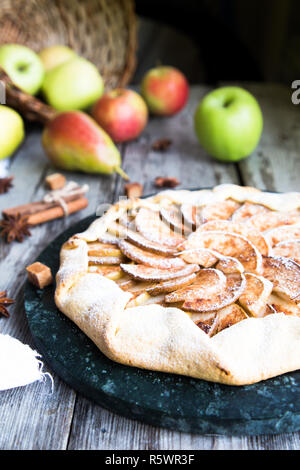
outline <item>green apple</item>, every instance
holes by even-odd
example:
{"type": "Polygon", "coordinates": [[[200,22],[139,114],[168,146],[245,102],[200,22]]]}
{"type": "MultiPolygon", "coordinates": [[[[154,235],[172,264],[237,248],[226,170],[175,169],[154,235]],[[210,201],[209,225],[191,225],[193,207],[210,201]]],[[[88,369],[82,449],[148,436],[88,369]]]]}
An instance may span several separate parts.
{"type": "Polygon", "coordinates": [[[46,71],[48,71],[65,62],[75,57],[76,57],[76,53],[70,48],[66,46],[62,45],[52,45],[54,46],[49,46],[40,51],[39,56],[43,64],[46,71]]]}
{"type": "Polygon", "coordinates": [[[42,84],[45,74],[43,65],[37,54],[32,50],[25,46],[18,44],[7,44],[0,47],[0,65],[10,77],[14,84],[26,92],[32,95],[36,94],[39,90],[42,84]]]}
{"type": "Polygon", "coordinates": [[[17,112],[10,108],[5,105],[0,105],[0,159],[6,158],[12,155],[24,139],[24,125],[23,121],[21,117],[17,112]]]}
{"type": "Polygon", "coordinates": [[[225,87],[219,88],[207,94],[199,104],[195,113],[195,130],[200,143],[203,147],[210,155],[219,160],[225,162],[236,162],[250,155],[258,144],[263,128],[263,116],[259,105],[254,96],[244,89],[239,87],[225,87]]]}
{"type": "Polygon", "coordinates": [[[47,102],[53,107],[59,111],[85,110],[89,107],[103,94],[104,88],[104,84],[102,78],[95,65],[85,59],[80,57],[76,57],[58,66],[46,73],[45,79],[42,88],[43,93],[47,102]]]}

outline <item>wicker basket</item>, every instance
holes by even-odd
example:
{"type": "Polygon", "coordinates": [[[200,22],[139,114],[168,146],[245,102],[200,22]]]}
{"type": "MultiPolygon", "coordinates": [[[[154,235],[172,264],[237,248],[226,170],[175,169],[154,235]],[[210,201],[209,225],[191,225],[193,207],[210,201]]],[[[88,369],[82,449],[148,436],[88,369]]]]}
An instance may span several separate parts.
{"type": "MultiPolygon", "coordinates": [[[[1,0],[0,11],[0,44],[9,43],[18,43],[26,45],[37,52],[47,46],[55,44],[65,44],[72,48],[80,55],[93,62],[98,68],[104,80],[106,89],[125,86],[130,80],[135,68],[136,44],[136,20],[133,0],[1,0]]],[[[51,115],[51,110],[44,112],[39,118],[39,110],[43,108],[43,104],[39,100],[18,92],[17,88],[9,86],[9,80],[3,73],[0,78],[7,83],[7,103],[19,109],[27,119],[45,121],[45,116],[51,115]]]]}

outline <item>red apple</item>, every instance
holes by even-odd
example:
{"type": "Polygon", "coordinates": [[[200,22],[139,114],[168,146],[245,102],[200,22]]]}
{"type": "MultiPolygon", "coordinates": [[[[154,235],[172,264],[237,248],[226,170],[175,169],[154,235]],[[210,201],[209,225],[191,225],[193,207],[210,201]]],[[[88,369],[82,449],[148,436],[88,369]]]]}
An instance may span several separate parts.
{"type": "Polygon", "coordinates": [[[92,115],[98,123],[111,137],[116,142],[122,142],[135,139],[139,136],[147,124],[148,118],[148,110],[144,101],[140,95],[134,91],[127,89],[115,89],[104,94],[95,104],[92,111],[92,115]]]}
{"type": "Polygon", "coordinates": [[[173,67],[167,66],[159,66],[148,71],[144,77],[141,84],[141,92],[150,110],[153,114],[169,116],[177,113],[185,106],[189,93],[189,85],[184,75],[180,71],[173,67]]]}

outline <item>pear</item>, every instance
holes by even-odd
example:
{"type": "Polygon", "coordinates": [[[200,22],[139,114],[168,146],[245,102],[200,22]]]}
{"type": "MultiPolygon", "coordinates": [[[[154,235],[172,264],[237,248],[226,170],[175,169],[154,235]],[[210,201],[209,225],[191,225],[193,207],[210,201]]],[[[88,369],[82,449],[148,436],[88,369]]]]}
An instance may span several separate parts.
{"type": "Polygon", "coordinates": [[[70,111],[57,114],[52,120],[48,122],[44,129],[42,137],[42,143],[47,155],[54,165],[61,169],[82,171],[88,173],[95,173],[112,174],[117,171],[124,179],[129,179],[120,167],[121,163],[121,159],[120,152],[106,132],[88,115],[81,111],[70,111]]]}

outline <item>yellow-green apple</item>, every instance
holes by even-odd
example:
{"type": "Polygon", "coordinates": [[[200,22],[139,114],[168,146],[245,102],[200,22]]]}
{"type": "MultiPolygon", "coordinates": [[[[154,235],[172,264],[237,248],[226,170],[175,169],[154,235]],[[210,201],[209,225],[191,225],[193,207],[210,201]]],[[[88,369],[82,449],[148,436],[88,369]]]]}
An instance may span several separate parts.
{"type": "Polygon", "coordinates": [[[233,86],[217,88],[206,95],[199,104],[195,113],[195,130],[200,143],[209,154],[220,161],[229,162],[235,162],[250,155],[258,144],[263,128],[263,117],[259,104],[252,94],[242,88],[233,86]]]}
{"type": "Polygon", "coordinates": [[[62,45],[54,45],[46,47],[39,52],[39,56],[44,66],[45,71],[48,71],[65,62],[75,57],[76,57],[76,53],[70,48],[66,46],[62,45]]]}
{"type": "Polygon", "coordinates": [[[88,108],[103,94],[104,88],[103,80],[95,65],[83,58],[78,56],[61,64],[47,72],[45,78],[42,88],[46,100],[51,106],[60,111],[83,110],[88,108]]]}
{"type": "Polygon", "coordinates": [[[120,169],[121,161],[120,152],[106,132],[88,115],[81,111],[60,112],[45,126],[42,137],[42,142],[47,155],[54,165],[65,170],[77,170],[89,173],[99,173],[110,174],[117,172],[128,179],[127,175],[120,169]]]}
{"type": "Polygon", "coordinates": [[[140,95],[134,91],[127,89],[115,89],[104,94],[95,104],[92,111],[92,115],[98,123],[111,137],[116,142],[122,142],[134,139],[138,137],[146,126],[148,119],[148,110],[144,101],[140,95]]]}
{"type": "Polygon", "coordinates": [[[141,91],[151,113],[164,116],[174,115],[182,109],[186,103],[189,93],[189,85],[184,75],[180,71],[173,67],[167,66],[159,66],[148,71],[142,79],[141,87],[141,91]]]}
{"type": "Polygon", "coordinates": [[[21,116],[14,110],[5,105],[1,105],[0,108],[0,159],[2,159],[11,156],[22,142],[24,138],[24,124],[21,116]]]}
{"type": "Polygon", "coordinates": [[[45,73],[43,65],[37,54],[32,50],[24,45],[16,44],[7,44],[0,47],[0,65],[10,77],[14,84],[24,91],[32,95],[36,94],[41,87],[45,73]]]}

